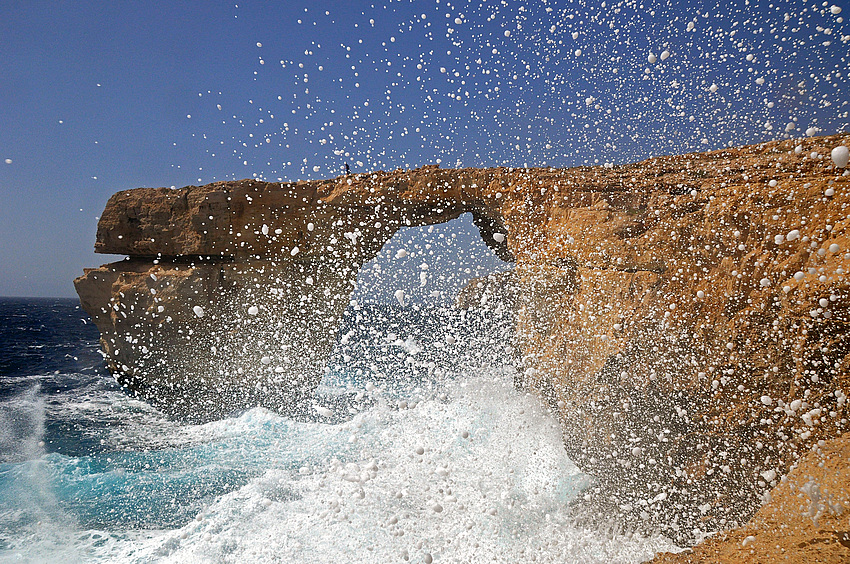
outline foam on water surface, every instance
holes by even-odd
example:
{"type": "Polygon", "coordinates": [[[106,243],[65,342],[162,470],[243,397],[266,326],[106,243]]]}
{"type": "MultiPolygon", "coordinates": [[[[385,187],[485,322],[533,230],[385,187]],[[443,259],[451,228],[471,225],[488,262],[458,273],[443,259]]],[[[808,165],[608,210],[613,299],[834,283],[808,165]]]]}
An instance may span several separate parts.
{"type": "Polygon", "coordinates": [[[370,392],[378,401],[344,423],[301,422],[257,408],[239,417],[197,426],[161,425],[153,447],[75,457],[54,453],[0,468],[0,480],[15,487],[3,494],[5,506],[18,509],[0,514],[6,533],[0,535],[0,559],[12,561],[57,561],[71,557],[91,561],[150,562],[422,562],[430,555],[434,562],[521,561],[639,562],[672,545],[661,539],[611,533],[575,525],[569,504],[591,482],[565,456],[555,418],[540,407],[539,399],[515,391],[510,371],[488,370],[447,382],[445,386],[399,410],[396,394],[384,394],[379,387],[370,392]]]}
{"type": "MultiPolygon", "coordinates": [[[[500,331],[503,324],[445,311],[430,318],[412,310],[355,309],[341,332],[329,369],[306,417],[289,418],[261,409],[199,426],[170,421],[149,406],[127,395],[99,368],[92,370],[94,334],[65,349],[43,353],[39,364],[24,365],[2,376],[5,389],[0,412],[0,562],[426,562],[639,562],[673,545],[661,538],[646,538],[575,524],[588,516],[570,505],[591,482],[566,458],[556,418],[543,408],[539,399],[515,390],[508,340],[500,331]]],[[[45,326],[66,327],[48,317],[45,326]]],[[[56,342],[73,343],[70,336],[61,335],[56,342]]]]}

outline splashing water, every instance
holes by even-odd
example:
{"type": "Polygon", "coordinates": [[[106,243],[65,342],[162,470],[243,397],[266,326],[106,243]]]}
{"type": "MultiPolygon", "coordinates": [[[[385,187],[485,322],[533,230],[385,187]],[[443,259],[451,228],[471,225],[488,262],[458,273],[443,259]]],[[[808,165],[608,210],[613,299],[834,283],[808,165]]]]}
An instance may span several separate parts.
{"type": "Polygon", "coordinates": [[[356,171],[415,167],[428,162],[456,166],[561,166],[622,164],[661,154],[678,154],[783,138],[809,136],[847,129],[848,85],[844,62],[850,35],[841,6],[782,0],[767,5],[747,0],[687,5],[675,2],[517,0],[509,3],[460,1],[432,4],[388,2],[346,10],[336,5],[294,7],[289,17],[244,6],[236,14],[251,21],[253,35],[264,39],[243,59],[256,77],[251,85],[199,91],[191,121],[196,135],[203,133],[208,154],[220,154],[222,144],[258,178],[276,179],[336,176],[349,161],[356,171]],[[299,159],[280,158],[290,148],[299,159]]]}
{"type": "MultiPolygon", "coordinates": [[[[55,489],[78,521],[79,531],[60,530],[71,518],[52,512],[49,520],[55,525],[45,532],[44,517],[4,539],[6,555],[36,553],[49,559],[57,554],[57,531],[70,546],[64,550],[96,560],[147,561],[272,561],[337,562],[350,559],[388,561],[424,558],[426,553],[452,563],[481,558],[498,561],[560,561],[574,558],[586,562],[639,561],[670,545],[663,541],[574,527],[568,505],[590,481],[564,456],[555,419],[540,409],[538,400],[515,392],[509,375],[492,371],[449,384],[443,396],[420,401],[412,407],[397,409],[384,402],[341,424],[294,422],[257,408],[238,418],[173,431],[165,440],[173,446],[145,452],[73,457],[54,454],[4,470],[5,478],[28,487],[43,479],[42,489],[55,489]],[[195,493],[196,503],[178,507],[195,493]]],[[[55,501],[41,511],[59,511],[55,501]]]]}
{"type": "MultiPolygon", "coordinates": [[[[14,404],[41,410],[44,423],[29,426],[45,445],[4,458],[0,470],[0,560],[161,562],[337,562],[349,560],[391,562],[541,561],[638,562],[660,550],[676,548],[663,538],[647,538],[612,529],[578,525],[581,510],[570,505],[591,482],[564,454],[558,423],[536,397],[515,390],[513,369],[500,363],[476,365],[467,352],[483,346],[469,337],[470,349],[455,349],[456,370],[438,377],[412,378],[416,365],[399,363],[398,379],[389,371],[390,362],[366,376],[356,370],[329,371],[316,401],[334,413],[330,419],[294,420],[258,408],[236,417],[202,425],[184,425],[163,420],[156,412],[99,379],[71,373],[53,376],[70,384],[69,390],[52,393],[34,390],[2,404],[6,415],[14,404]],[[90,421],[86,429],[51,431],[51,425],[65,425],[72,421],[90,421]],[[359,403],[334,400],[359,390],[359,403]],[[71,434],[90,438],[86,447],[72,441],[71,434]]],[[[425,354],[429,344],[419,333],[387,344],[409,356],[425,354]]],[[[360,313],[394,323],[411,317],[375,306],[360,313]]],[[[362,347],[367,341],[354,335],[349,346],[362,347]]],[[[378,346],[371,358],[377,363],[382,353],[378,346]]],[[[340,344],[336,359],[350,351],[340,344]]]]}

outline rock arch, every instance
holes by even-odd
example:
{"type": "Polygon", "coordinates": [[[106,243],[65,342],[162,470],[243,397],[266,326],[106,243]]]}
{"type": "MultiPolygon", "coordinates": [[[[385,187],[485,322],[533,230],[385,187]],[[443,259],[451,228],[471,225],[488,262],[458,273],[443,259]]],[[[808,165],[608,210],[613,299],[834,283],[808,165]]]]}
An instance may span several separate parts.
{"type": "MultiPolygon", "coordinates": [[[[611,503],[635,523],[665,525],[679,538],[724,528],[753,514],[768,490],[801,453],[848,430],[850,415],[850,222],[850,175],[820,156],[850,141],[845,133],[831,137],[787,140],[609,167],[441,170],[436,167],[286,184],[243,181],[174,190],[142,189],[118,193],[111,199],[99,225],[97,251],[129,255],[129,260],[87,271],[76,283],[82,303],[99,327],[110,368],[124,384],[170,413],[217,417],[248,404],[282,408],[305,399],[321,375],[316,368],[330,349],[334,326],[346,304],[357,269],[403,225],[438,223],[472,211],[485,240],[502,258],[516,260],[513,276],[516,336],[522,360],[520,384],[538,392],[560,417],[566,450],[579,467],[599,478],[590,500],[611,503]],[[261,349],[285,329],[294,344],[262,359],[261,349]],[[233,309],[265,302],[282,324],[261,308],[255,316],[233,309]],[[502,242],[491,237],[496,231],[507,234],[502,242]]],[[[474,304],[475,291],[464,294],[474,304]]]]}
{"type": "Polygon", "coordinates": [[[83,306],[97,324],[109,368],[122,385],[172,416],[196,420],[216,419],[237,410],[260,405],[283,412],[297,409],[318,385],[342,315],[352,293],[357,273],[401,227],[444,223],[469,212],[485,243],[503,260],[514,261],[507,238],[492,235],[507,232],[491,184],[499,182],[500,170],[442,170],[434,166],[411,171],[350,175],[332,180],[289,183],[272,183],[248,180],[172,189],[138,189],[119,192],[110,199],[98,225],[96,252],[127,255],[129,259],[90,270],[75,282],[83,306]]]}

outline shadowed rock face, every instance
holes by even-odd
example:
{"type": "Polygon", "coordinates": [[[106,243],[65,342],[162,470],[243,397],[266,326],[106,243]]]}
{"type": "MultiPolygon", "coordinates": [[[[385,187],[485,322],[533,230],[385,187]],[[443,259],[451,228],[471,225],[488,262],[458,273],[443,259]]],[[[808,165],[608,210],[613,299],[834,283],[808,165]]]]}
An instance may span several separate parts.
{"type": "Polygon", "coordinates": [[[207,418],[257,403],[283,410],[304,400],[317,384],[357,271],[402,226],[443,222],[472,211],[483,238],[502,258],[517,262],[512,274],[465,291],[464,305],[506,304],[513,309],[521,361],[521,385],[537,392],[559,415],[569,456],[599,482],[586,496],[589,503],[612,504],[634,522],[665,526],[682,539],[746,519],[800,451],[847,428],[850,356],[848,295],[850,179],[828,159],[831,148],[850,142],[847,135],[774,143],[646,161],[612,168],[441,170],[434,167],[285,185],[246,181],[170,190],[137,189],[113,195],[99,224],[97,250],[136,258],[89,271],[76,282],[83,304],[101,330],[110,367],[121,382],[171,413],[207,418]],[[241,312],[253,304],[260,309],[255,317],[241,312]],[[192,312],[195,304],[205,309],[203,318],[192,312]]]}
{"type": "Polygon", "coordinates": [[[252,406],[263,406],[285,413],[300,409],[319,383],[324,363],[331,351],[337,327],[351,294],[356,273],[351,264],[340,261],[214,261],[163,259],[157,261],[133,259],[90,270],[76,282],[81,302],[101,331],[101,342],[110,369],[123,386],[172,416],[192,421],[217,419],[252,406]]]}
{"type": "Polygon", "coordinates": [[[280,184],[247,180],[174,190],[163,188],[122,191],[111,197],[98,225],[96,252],[128,255],[131,259],[87,271],[75,284],[83,306],[99,327],[109,367],[121,384],[174,417],[204,421],[258,405],[284,412],[298,411],[319,383],[343,313],[348,304],[360,266],[372,258],[400,227],[440,223],[470,212],[486,243],[507,261],[513,258],[505,240],[495,241],[494,232],[506,233],[496,206],[486,206],[487,188],[499,171],[463,170],[451,172],[428,166],[418,171],[353,175],[335,180],[280,184]]]}

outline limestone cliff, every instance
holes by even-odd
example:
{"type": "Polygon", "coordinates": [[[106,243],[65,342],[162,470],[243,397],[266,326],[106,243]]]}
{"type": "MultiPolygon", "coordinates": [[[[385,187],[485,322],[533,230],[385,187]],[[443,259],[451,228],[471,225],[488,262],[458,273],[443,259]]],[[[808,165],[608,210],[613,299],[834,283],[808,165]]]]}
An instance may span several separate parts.
{"type": "Polygon", "coordinates": [[[97,251],[130,255],[133,259],[88,271],[76,284],[83,303],[99,327],[111,369],[122,383],[172,413],[211,417],[253,404],[282,409],[300,403],[315,388],[358,269],[402,226],[442,222],[471,211],[484,239],[502,258],[517,262],[509,281],[493,281],[466,293],[466,304],[486,302],[500,288],[509,289],[521,354],[521,384],[539,393],[560,416],[566,448],[578,466],[599,479],[586,496],[589,503],[616,505],[625,517],[688,539],[747,520],[799,453],[846,430],[850,359],[848,295],[850,178],[828,158],[833,147],[850,143],[846,135],[771,143],[646,161],[612,168],[440,170],[434,167],[287,184],[240,181],[179,189],[140,189],[118,193],[109,201],[98,228],[97,251]]]}
{"type": "Polygon", "coordinates": [[[611,502],[638,521],[668,525],[679,538],[732,525],[758,509],[760,498],[785,473],[798,452],[819,439],[835,436],[846,428],[848,381],[848,293],[846,272],[850,266],[847,225],[848,177],[829,160],[830,149],[847,141],[846,137],[796,143],[791,141],[673,158],[661,158],[609,171],[574,171],[555,194],[536,190],[502,208],[518,262],[521,301],[517,329],[524,354],[527,384],[542,393],[561,414],[567,451],[579,466],[600,478],[601,486],[588,494],[594,503],[611,502]],[[567,181],[597,197],[577,210],[577,190],[561,194],[567,181]]]}
{"type": "Polygon", "coordinates": [[[691,549],[675,555],[667,554],[658,555],[653,562],[671,564],[699,564],[730,563],[765,564],[777,562],[813,562],[838,564],[850,561],[850,529],[847,518],[850,501],[850,434],[846,433],[840,437],[818,444],[781,482],[771,493],[770,498],[745,527],[728,532],[722,532],[691,549]]]}

